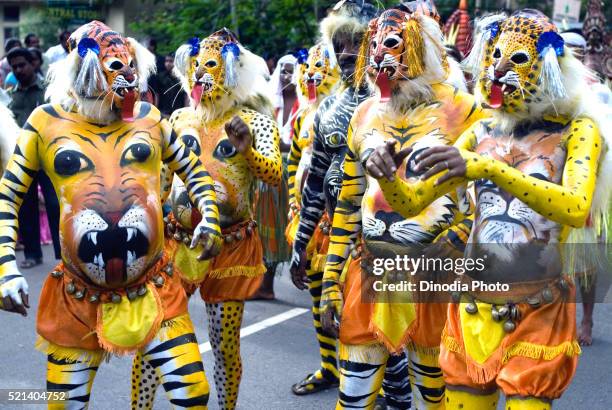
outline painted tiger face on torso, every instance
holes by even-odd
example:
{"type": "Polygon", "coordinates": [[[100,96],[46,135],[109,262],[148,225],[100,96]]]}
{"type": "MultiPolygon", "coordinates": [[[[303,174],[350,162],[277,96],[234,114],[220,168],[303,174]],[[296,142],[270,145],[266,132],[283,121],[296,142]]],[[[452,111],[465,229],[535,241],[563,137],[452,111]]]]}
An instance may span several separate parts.
{"type": "MultiPolygon", "coordinates": [[[[179,133],[183,143],[197,155],[213,179],[220,216],[221,226],[226,227],[245,220],[251,217],[252,202],[251,193],[255,178],[249,168],[246,160],[229,141],[225,132],[224,124],[231,119],[233,115],[238,115],[249,124],[262,130],[271,125],[272,120],[256,112],[246,109],[231,111],[221,118],[206,124],[193,110],[183,109],[175,112],[171,119],[171,124],[179,133]]],[[[192,207],[187,196],[181,194],[182,190],[173,190],[172,199],[174,214],[183,227],[191,230],[199,220],[198,211],[192,207]]]]}
{"type": "Polygon", "coordinates": [[[117,122],[104,126],[84,122],[80,115],[63,110],[60,105],[46,105],[29,119],[33,122],[27,125],[37,130],[42,138],[43,148],[38,148],[42,169],[48,174],[54,185],[61,206],[60,223],[60,237],[64,262],[71,271],[97,286],[108,288],[123,287],[137,280],[161,256],[163,235],[159,195],[162,140],[159,113],[156,118],[149,114],[151,107],[147,104],[136,105],[138,115],[133,123],[117,122]]]}
{"type": "MultiPolygon", "coordinates": [[[[501,161],[533,177],[560,184],[567,152],[562,139],[567,128],[556,122],[542,122],[524,130],[517,130],[514,135],[504,135],[497,129],[491,129],[485,124],[479,129],[476,152],[481,155],[501,161]]],[[[559,240],[560,226],[534,211],[522,201],[501,189],[490,180],[476,180],[476,188],[478,209],[474,227],[473,241],[484,243],[515,244],[527,244],[533,242],[555,242],[559,240]]]]}
{"type": "MultiPolygon", "coordinates": [[[[480,116],[473,99],[456,91],[448,85],[439,84],[433,86],[436,98],[429,102],[421,104],[401,115],[383,110],[374,96],[360,105],[352,120],[352,148],[361,161],[370,149],[381,144],[387,140],[396,140],[396,150],[412,147],[412,151],[406,160],[398,169],[397,175],[405,180],[419,178],[421,173],[415,171],[416,162],[415,157],[426,149],[434,146],[451,145],[468,126],[480,116]]],[[[385,198],[376,179],[366,174],[367,185],[361,204],[364,239],[404,244],[429,243],[443,230],[450,226],[459,210],[459,203],[465,202],[454,191],[435,200],[418,215],[408,220],[393,210],[385,198]]]]}

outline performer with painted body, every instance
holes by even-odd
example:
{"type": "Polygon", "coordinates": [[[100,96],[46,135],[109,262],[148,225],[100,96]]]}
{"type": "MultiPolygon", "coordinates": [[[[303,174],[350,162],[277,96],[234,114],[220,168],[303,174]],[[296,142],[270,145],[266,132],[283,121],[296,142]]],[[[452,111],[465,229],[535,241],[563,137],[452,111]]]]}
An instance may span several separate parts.
{"type": "Polygon", "coordinates": [[[480,22],[475,45],[468,62],[477,80],[477,98],[483,105],[493,109],[493,117],[476,123],[460,137],[454,147],[435,147],[417,154],[415,169],[425,172],[420,181],[405,181],[394,177],[393,151],[380,146],[367,162],[368,171],[378,178],[386,199],[393,208],[407,217],[417,214],[431,202],[469,180],[475,181],[476,193],[475,219],[465,256],[473,258],[487,254],[487,269],[482,273],[471,273],[462,277],[466,284],[478,280],[511,284],[513,290],[504,293],[474,292],[455,296],[460,303],[450,304],[442,342],[440,361],[447,387],[446,409],[474,408],[496,409],[499,389],[506,395],[506,409],[550,409],[552,400],[559,397],[568,386],[575,372],[580,348],[576,339],[575,287],[567,272],[572,271],[573,251],[604,224],[610,193],[607,177],[610,173],[609,127],[599,115],[597,100],[591,94],[589,84],[592,74],[566,48],[554,25],[540,11],[524,9],[510,16],[498,15],[485,18],[480,22]],[[561,250],[564,241],[572,245],[561,250]]]}
{"type": "MultiPolygon", "coordinates": [[[[313,316],[323,362],[336,367],[336,342],[337,334],[325,332],[322,328],[319,308],[322,286],[322,272],[307,268],[308,258],[306,253],[311,237],[315,243],[321,243],[314,258],[324,261],[329,241],[330,220],[333,216],[342,179],[342,165],[346,148],[346,135],[351,116],[358,105],[371,95],[365,83],[362,87],[355,87],[355,65],[360,44],[370,19],[375,17],[377,12],[374,6],[362,0],[339,1],[320,26],[324,44],[332,44],[342,77],[339,91],[322,101],[315,116],[313,128],[314,136],[312,157],[302,196],[299,226],[294,241],[291,268],[292,280],[299,289],[309,289],[313,300],[313,316]]],[[[411,395],[407,369],[408,363],[404,354],[389,358],[384,379],[384,401],[393,408],[406,409],[411,407],[411,395]]],[[[321,390],[337,384],[337,378],[323,367],[292,387],[295,394],[321,390]]]]}
{"type": "MultiPolygon", "coordinates": [[[[211,173],[217,197],[224,243],[219,254],[204,265],[197,261],[199,255],[187,246],[193,228],[202,217],[189,200],[184,188],[175,183],[170,196],[172,210],[167,227],[167,244],[173,255],[175,267],[190,295],[198,289],[206,305],[210,341],[215,358],[214,376],[219,407],[225,409],[235,409],[242,372],[240,352],[240,331],[245,300],[258,290],[264,271],[262,244],[253,217],[253,187],[258,179],[270,184],[279,184],[281,177],[281,162],[278,130],[271,117],[257,112],[253,108],[263,109],[270,105],[258,85],[265,86],[265,64],[262,59],[245,49],[228,29],[221,29],[202,40],[192,39],[177,50],[175,66],[184,88],[191,97],[193,107],[175,111],[170,120],[183,144],[196,154],[211,173]]],[[[142,385],[154,391],[158,381],[149,379],[146,369],[146,361],[137,356],[134,363],[145,371],[137,372],[133,382],[133,399],[147,409],[152,406],[152,400],[146,400],[142,385]]]]}
{"type": "MultiPolygon", "coordinates": [[[[322,319],[325,327],[333,326],[332,316],[339,320],[341,374],[339,408],[372,408],[372,394],[380,387],[388,355],[407,349],[414,404],[419,408],[444,408],[444,384],[438,362],[439,346],[447,306],[443,303],[394,303],[376,299],[372,292],[373,280],[370,260],[374,258],[393,258],[397,255],[412,255],[446,235],[446,230],[462,221],[471,209],[464,192],[451,192],[433,203],[418,214],[406,219],[393,210],[383,196],[376,179],[366,176],[363,165],[375,147],[381,144],[420,152],[428,147],[451,145],[465,129],[483,116],[472,96],[446,83],[450,76],[436,12],[427,2],[413,2],[399,8],[387,10],[377,19],[372,21],[360,52],[357,73],[375,83],[377,93],[362,103],[355,111],[348,130],[348,148],[344,165],[344,179],[334,216],[328,257],[323,280],[322,319]],[[342,292],[339,287],[339,278],[346,270],[346,281],[342,292]]],[[[418,177],[409,159],[408,165],[399,167],[399,179],[418,177]]]]}
{"type": "Polygon", "coordinates": [[[177,136],[155,107],[136,100],[138,93],[146,88],[147,78],[154,68],[154,57],[133,39],[122,37],[100,22],[94,21],[80,27],[70,36],[68,57],[52,67],[52,79],[47,91],[52,103],[38,107],[25,124],[0,185],[0,292],[2,308],[25,315],[28,304],[28,285],[15,264],[15,244],[17,233],[17,213],[24,194],[37,171],[42,170],[50,177],[61,203],[60,230],[62,261],[44,282],[37,316],[38,348],[48,354],[47,385],[48,390],[68,390],[69,400],[50,407],[82,408],[88,404],[90,391],[98,366],[107,355],[139,351],[153,366],[167,387],[167,395],[173,406],[205,408],[208,400],[208,386],[187,308],[187,299],[163,246],[163,225],[160,198],[160,167],[163,162],[186,182],[191,198],[205,218],[197,225],[190,247],[204,242],[204,257],[214,256],[221,243],[216,197],[211,179],[196,156],[180,143],[177,136]]]}

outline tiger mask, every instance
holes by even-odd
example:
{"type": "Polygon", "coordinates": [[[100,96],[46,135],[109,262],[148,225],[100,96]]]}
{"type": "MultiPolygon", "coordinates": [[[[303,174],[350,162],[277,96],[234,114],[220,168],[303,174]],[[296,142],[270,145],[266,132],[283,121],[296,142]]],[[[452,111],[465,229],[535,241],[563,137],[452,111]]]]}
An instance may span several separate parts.
{"type": "Polygon", "coordinates": [[[75,103],[83,115],[102,123],[108,123],[121,118],[126,121],[132,121],[134,104],[141,92],[147,91],[147,81],[151,73],[155,71],[155,58],[150,52],[132,38],[125,38],[99,21],[93,21],[78,28],[70,37],[68,44],[69,54],[66,59],[52,65],[50,73],[50,84],[47,90],[47,97],[52,101],[66,104],[75,103]]]}
{"type": "Polygon", "coordinates": [[[393,99],[397,102],[420,100],[429,98],[431,94],[431,84],[442,82],[448,77],[448,65],[437,13],[430,3],[422,1],[415,1],[397,8],[386,10],[376,19],[370,21],[368,30],[363,40],[359,53],[356,70],[357,83],[361,84],[367,78],[378,90],[382,103],[393,99]]]}
{"type": "Polygon", "coordinates": [[[307,98],[307,103],[316,103],[320,98],[330,94],[338,83],[340,78],[340,71],[335,60],[333,50],[330,51],[323,43],[319,43],[308,50],[304,49],[297,52],[298,68],[296,75],[297,83],[299,84],[300,98],[307,98]]]}
{"type": "Polygon", "coordinates": [[[239,43],[235,35],[229,30],[224,28],[203,39],[193,38],[176,50],[174,72],[181,81],[184,89],[191,97],[192,105],[196,108],[200,107],[207,113],[221,114],[231,107],[236,103],[243,103],[264,89],[265,78],[267,71],[267,67],[263,59],[250,52],[239,43]]]}
{"type": "Polygon", "coordinates": [[[478,82],[475,88],[475,96],[486,107],[494,109],[493,113],[497,116],[504,116],[507,122],[539,117],[544,113],[554,114],[571,111],[571,107],[581,98],[567,98],[572,95],[579,95],[586,91],[577,89],[575,85],[584,83],[580,79],[594,78],[590,72],[576,59],[565,45],[554,24],[543,14],[536,10],[524,9],[516,12],[509,17],[502,14],[484,17],[477,24],[474,48],[464,63],[478,82]]]}

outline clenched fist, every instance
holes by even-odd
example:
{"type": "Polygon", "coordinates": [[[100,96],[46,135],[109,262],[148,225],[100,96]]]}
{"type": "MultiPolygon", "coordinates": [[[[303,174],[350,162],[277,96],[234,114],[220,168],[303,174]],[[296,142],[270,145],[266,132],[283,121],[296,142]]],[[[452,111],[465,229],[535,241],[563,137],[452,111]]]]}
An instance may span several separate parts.
{"type": "Polygon", "coordinates": [[[236,149],[239,153],[244,154],[248,152],[252,145],[252,136],[250,130],[248,126],[240,117],[236,115],[230,121],[225,124],[225,130],[227,135],[230,142],[236,149]]]}

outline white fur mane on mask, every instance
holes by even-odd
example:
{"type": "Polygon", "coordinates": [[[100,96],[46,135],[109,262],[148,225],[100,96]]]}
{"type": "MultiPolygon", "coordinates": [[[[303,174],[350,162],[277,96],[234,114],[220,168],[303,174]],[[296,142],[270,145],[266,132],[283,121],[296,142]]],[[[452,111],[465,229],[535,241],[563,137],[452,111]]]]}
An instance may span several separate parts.
{"type": "MultiPolygon", "coordinates": [[[[206,122],[219,117],[235,106],[245,106],[267,115],[272,115],[272,93],[269,89],[267,79],[269,75],[267,66],[264,60],[239,44],[240,55],[235,63],[235,84],[232,88],[226,85],[223,86],[230,89],[232,93],[224,93],[219,100],[205,99],[199,103],[198,110],[206,122]]],[[[191,63],[190,44],[184,44],[176,51],[175,58],[174,74],[180,79],[183,88],[191,98],[191,90],[187,76],[187,71],[191,63]]]]}
{"type": "MultiPolygon", "coordinates": [[[[95,119],[103,123],[110,122],[118,118],[118,110],[111,109],[109,94],[111,84],[106,84],[107,90],[98,90],[102,93],[99,99],[84,99],[77,90],[77,80],[81,74],[81,78],[85,77],[90,82],[96,80],[92,75],[85,76],[80,71],[84,68],[82,64],[84,59],[79,56],[77,50],[73,49],[66,58],[51,65],[47,77],[48,84],[45,95],[46,100],[54,104],[61,104],[67,111],[75,107],[83,115],[89,118],[95,119]]],[[[156,70],[155,56],[133,38],[126,38],[126,40],[135,51],[133,56],[137,70],[139,92],[146,92],[148,88],[148,79],[156,70]]],[[[79,85],[78,89],[85,88],[96,89],[94,85],[87,84],[79,85]]],[[[96,70],[103,70],[98,59],[96,70]]]]}

